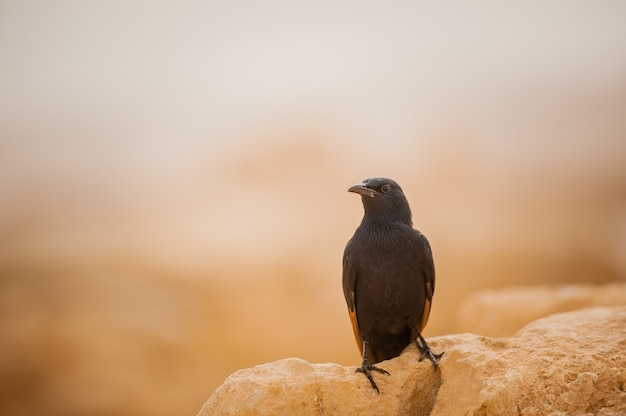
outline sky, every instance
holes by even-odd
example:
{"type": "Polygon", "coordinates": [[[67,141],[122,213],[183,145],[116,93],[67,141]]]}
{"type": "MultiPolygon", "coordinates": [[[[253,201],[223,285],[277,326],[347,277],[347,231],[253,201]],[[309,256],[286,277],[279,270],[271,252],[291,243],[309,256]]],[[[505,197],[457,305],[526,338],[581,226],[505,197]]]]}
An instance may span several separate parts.
{"type": "MultiPolygon", "coordinates": [[[[68,159],[98,166],[97,160],[108,157],[119,163],[153,171],[198,161],[198,154],[221,158],[250,145],[256,132],[272,125],[304,122],[328,126],[348,145],[385,143],[384,148],[420,146],[419,136],[455,126],[478,130],[479,146],[509,157],[546,139],[531,131],[520,140],[510,126],[525,123],[523,111],[572,91],[589,100],[623,88],[626,69],[626,5],[620,1],[488,2],[316,2],[150,2],[10,1],[0,4],[1,110],[5,169],[51,164],[52,170],[63,169],[68,159]]],[[[393,158],[395,151],[384,151],[385,158],[393,158]]]]}

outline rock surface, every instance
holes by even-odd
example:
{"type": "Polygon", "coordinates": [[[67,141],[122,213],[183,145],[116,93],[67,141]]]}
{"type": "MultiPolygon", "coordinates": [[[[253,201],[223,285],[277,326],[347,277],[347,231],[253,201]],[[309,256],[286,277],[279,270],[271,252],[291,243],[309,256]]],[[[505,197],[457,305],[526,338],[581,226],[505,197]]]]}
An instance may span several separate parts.
{"type": "Polygon", "coordinates": [[[200,411],[199,416],[222,415],[466,415],[626,415],[626,307],[584,309],[555,315],[533,322],[510,338],[491,338],[470,334],[462,334],[431,338],[429,342],[435,352],[446,351],[437,372],[428,361],[418,362],[419,354],[414,346],[408,347],[401,356],[379,364],[392,375],[375,374],[381,393],[375,394],[362,374],[355,374],[356,367],[345,367],[335,364],[311,364],[299,359],[291,358],[235,372],[215,391],[200,411]]]}
{"type": "Polygon", "coordinates": [[[617,306],[626,305],[626,282],[616,282],[602,285],[550,285],[483,290],[469,295],[460,306],[457,321],[457,332],[466,332],[493,337],[501,337],[513,335],[519,330],[532,321],[557,313],[602,306],[617,306]]]}

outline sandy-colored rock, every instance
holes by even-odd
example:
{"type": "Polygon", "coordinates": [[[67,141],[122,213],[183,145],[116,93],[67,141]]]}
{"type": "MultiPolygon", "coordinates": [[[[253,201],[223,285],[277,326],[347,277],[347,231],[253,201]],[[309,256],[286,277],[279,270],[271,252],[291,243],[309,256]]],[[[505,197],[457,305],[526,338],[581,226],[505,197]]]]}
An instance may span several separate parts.
{"type": "Polygon", "coordinates": [[[451,335],[429,339],[434,351],[446,351],[438,371],[434,371],[429,362],[418,362],[419,354],[414,346],[408,347],[401,356],[379,364],[392,375],[375,374],[382,394],[376,394],[362,375],[354,373],[356,367],[345,367],[334,364],[311,364],[299,359],[292,358],[241,370],[231,375],[213,394],[200,411],[199,416],[222,415],[424,415],[598,415],[626,415],[626,307],[607,307],[582,310],[554,315],[532,323],[511,338],[491,338],[469,334],[451,335]]]}
{"type": "Polygon", "coordinates": [[[218,388],[205,405],[200,415],[336,415],[348,414],[347,409],[356,414],[423,414],[432,408],[441,380],[441,372],[435,372],[430,364],[419,365],[429,371],[417,371],[415,354],[403,354],[402,356],[381,366],[392,373],[393,377],[375,373],[378,386],[385,393],[378,396],[363,375],[355,373],[356,367],[346,367],[335,364],[312,364],[297,358],[291,358],[238,371],[227,378],[224,384],[218,388]],[[402,371],[408,367],[412,371],[402,371]],[[413,399],[420,396],[419,401],[413,399]]]}
{"type": "Polygon", "coordinates": [[[621,415],[626,414],[626,394],[623,389],[626,382],[626,307],[587,309],[549,316],[533,322],[510,338],[491,338],[467,334],[441,337],[436,345],[447,349],[447,361],[441,365],[443,382],[432,415],[621,415]]]}
{"type": "Polygon", "coordinates": [[[602,285],[549,285],[483,290],[470,295],[464,300],[459,309],[457,323],[457,332],[466,332],[493,337],[511,336],[527,324],[540,318],[557,313],[602,306],[615,306],[626,305],[626,282],[616,282],[602,285]]]}

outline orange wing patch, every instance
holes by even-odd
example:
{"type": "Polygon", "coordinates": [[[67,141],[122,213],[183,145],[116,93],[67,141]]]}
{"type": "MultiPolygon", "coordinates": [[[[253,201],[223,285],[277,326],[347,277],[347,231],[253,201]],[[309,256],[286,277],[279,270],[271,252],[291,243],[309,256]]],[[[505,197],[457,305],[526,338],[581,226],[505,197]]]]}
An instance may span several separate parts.
{"type": "Polygon", "coordinates": [[[426,282],[426,297],[423,310],[422,319],[419,330],[421,332],[425,327],[428,321],[430,312],[433,293],[433,287],[432,282],[426,282]]]}
{"type": "Polygon", "coordinates": [[[351,303],[352,307],[349,308],[349,315],[352,325],[355,338],[361,355],[363,354],[363,344],[358,325],[358,322],[356,314],[356,307],[354,299],[354,292],[350,292],[351,299],[351,303]]]}

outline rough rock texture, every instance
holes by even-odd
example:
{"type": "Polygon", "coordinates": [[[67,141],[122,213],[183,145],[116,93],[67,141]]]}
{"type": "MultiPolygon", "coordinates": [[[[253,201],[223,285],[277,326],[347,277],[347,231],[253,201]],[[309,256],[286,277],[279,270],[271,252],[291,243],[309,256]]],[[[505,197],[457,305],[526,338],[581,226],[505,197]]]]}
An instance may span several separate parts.
{"type": "Polygon", "coordinates": [[[535,321],[510,338],[490,338],[467,334],[443,338],[443,346],[448,350],[447,365],[441,365],[443,381],[432,415],[589,415],[626,415],[626,394],[623,389],[626,382],[626,307],[587,309],[555,315],[535,321]]]}
{"type": "Polygon", "coordinates": [[[218,388],[200,414],[205,415],[337,415],[352,413],[359,414],[418,414],[426,412],[434,405],[437,389],[441,382],[441,373],[432,371],[398,371],[403,365],[408,366],[410,361],[415,358],[414,354],[405,354],[394,366],[384,366],[395,375],[392,388],[385,376],[377,377],[379,388],[385,392],[384,399],[380,401],[363,375],[355,373],[355,367],[344,367],[337,364],[311,364],[301,359],[291,358],[239,371],[230,376],[222,386],[218,388]],[[420,402],[412,400],[416,397],[421,397],[420,402]]]}
{"type": "Polygon", "coordinates": [[[466,332],[493,337],[511,336],[527,324],[537,319],[557,313],[602,306],[615,306],[626,305],[626,281],[600,285],[550,285],[526,287],[516,287],[481,291],[468,296],[459,309],[458,317],[457,332],[466,332]]]}
{"type": "Polygon", "coordinates": [[[588,309],[555,315],[533,322],[511,338],[490,338],[469,334],[451,335],[429,339],[431,346],[436,352],[446,351],[436,373],[429,362],[418,362],[419,354],[414,346],[408,347],[401,356],[379,364],[392,375],[374,374],[382,394],[376,395],[363,375],[354,373],[356,367],[345,367],[334,364],[311,364],[299,359],[287,359],[238,371],[227,378],[204,405],[198,416],[223,415],[468,415],[626,415],[626,307],[588,309]]]}

